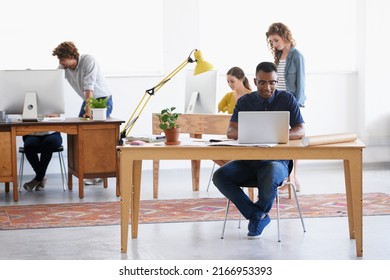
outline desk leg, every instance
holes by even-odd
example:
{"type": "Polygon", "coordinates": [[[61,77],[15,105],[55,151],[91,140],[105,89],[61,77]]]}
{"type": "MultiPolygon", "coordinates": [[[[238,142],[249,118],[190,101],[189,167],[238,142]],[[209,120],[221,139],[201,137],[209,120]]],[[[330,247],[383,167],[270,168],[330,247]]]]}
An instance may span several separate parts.
{"type": "Polygon", "coordinates": [[[349,160],[344,160],[344,168],[345,186],[346,190],[347,210],[348,215],[349,231],[350,239],[354,239],[355,238],[354,229],[354,222],[353,209],[352,205],[353,205],[351,190],[351,178],[349,160]]]}
{"type": "Polygon", "coordinates": [[[348,215],[350,231],[350,238],[353,239],[354,238],[356,242],[356,252],[357,256],[362,256],[363,252],[363,239],[362,222],[363,218],[362,205],[362,151],[359,151],[359,153],[355,153],[353,158],[344,161],[345,174],[346,182],[346,188],[348,208],[348,215]],[[349,213],[351,210],[351,214],[349,213]]]}
{"type": "Polygon", "coordinates": [[[191,160],[192,172],[192,181],[193,191],[199,191],[199,187],[200,169],[200,160],[191,160]]]}
{"type": "Polygon", "coordinates": [[[157,160],[153,160],[153,198],[156,199],[158,198],[158,194],[159,180],[159,161],[157,160]]]}
{"type": "Polygon", "coordinates": [[[138,236],[139,213],[140,203],[140,193],[141,181],[142,161],[138,160],[133,162],[132,183],[131,204],[132,208],[131,215],[132,238],[137,238],[138,236]]]}
{"type": "MultiPolygon", "coordinates": [[[[129,222],[130,200],[130,195],[132,191],[132,179],[133,161],[128,159],[126,157],[122,157],[120,161],[120,170],[121,170],[119,178],[121,199],[121,252],[126,254],[128,246],[128,232],[129,222]],[[127,172],[122,172],[125,170],[127,172]]],[[[119,152],[119,158],[121,155],[119,152]]]]}
{"type": "MultiPolygon", "coordinates": [[[[72,178],[73,180],[73,176],[69,171],[68,174],[68,189],[71,190],[73,189],[73,183],[72,178]]],[[[68,166],[68,171],[69,169],[69,164],[68,166]]]]}
{"type": "MultiPolygon", "coordinates": [[[[199,191],[199,187],[200,169],[200,160],[191,160],[192,174],[192,181],[193,191],[199,191]]],[[[190,134],[190,137],[198,139],[200,139],[202,138],[202,134],[190,134]]]]}
{"type": "Polygon", "coordinates": [[[79,175],[79,197],[80,199],[84,198],[84,174],[80,172],[79,175]]]}

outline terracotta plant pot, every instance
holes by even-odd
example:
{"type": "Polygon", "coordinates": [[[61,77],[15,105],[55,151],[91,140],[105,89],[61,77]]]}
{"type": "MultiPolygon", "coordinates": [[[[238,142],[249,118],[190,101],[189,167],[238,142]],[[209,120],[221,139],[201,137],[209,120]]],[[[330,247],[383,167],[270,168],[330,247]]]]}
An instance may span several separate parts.
{"type": "Polygon", "coordinates": [[[169,128],[171,129],[164,130],[165,136],[166,137],[165,142],[166,145],[176,145],[180,144],[179,138],[180,134],[180,128],[169,128]]]}

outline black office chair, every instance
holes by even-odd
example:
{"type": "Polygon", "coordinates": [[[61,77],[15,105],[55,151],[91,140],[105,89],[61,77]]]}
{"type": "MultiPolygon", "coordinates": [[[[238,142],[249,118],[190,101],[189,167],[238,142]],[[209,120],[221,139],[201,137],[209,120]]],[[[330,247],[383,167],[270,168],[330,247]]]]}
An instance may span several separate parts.
{"type": "MultiPolygon", "coordinates": [[[[301,211],[299,204],[298,197],[296,193],[296,188],[294,184],[289,181],[289,176],[288,176],[277,189],[276,201],[277,217],[278,238],[278,242],[281,242],[280,227],[280,223],[279,202],[279,189],[287,185],[291,186],[296,202],[297,207],[300,217],[301,223],[303,228],[303,232],[307,232],[306,231],[301,211]]],[[[227,201],[225,216],[222,232],[221,237],[223,240],[225,231],[227,219],[228,214],[230,205],[230,200],[227,201]]],[[[289,174],[290,174],[293,168],[293,161],[291,160],[288,167],[289,169],[289,174]]],[[[238,228],[240,228],[241,222],[241,215],[240,213],[239,220],[239,224],[238,228]]],[[[242,187],[253,188],[257,186],[252,185],[248,186],[244,186],[242,187]]]]}
{"type": "MultiPolygon", "coordinates": [[[[63,186],[63,190],[66,191],[68,183],[67,182],[67,175],[66,168],[63,156],[63,151],[64,149],[62,145],[54,152],[57,152],[58,154],[59,161],[60,165],[62,182],[63,186]]],[[[19,192],[21,192],[23,184],[22,182],[23,176],[24,163],[25,155],[24,147],[22,146],[23,147],[19,147],[19,153],[21,153],[21,158],[19,172],[19,192]]]]}

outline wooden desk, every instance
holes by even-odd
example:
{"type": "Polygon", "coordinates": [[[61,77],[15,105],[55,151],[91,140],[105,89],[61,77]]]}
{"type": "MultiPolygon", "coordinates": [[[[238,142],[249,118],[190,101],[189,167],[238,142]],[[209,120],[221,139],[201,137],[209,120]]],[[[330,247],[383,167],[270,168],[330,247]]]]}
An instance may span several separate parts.
{"type": "MultiPolygon", "coordinates": [[[[177,124],[180,125],[181,133],[188,133],[191,138],[202,138],[202,135],[206,134],[215,135],[226,135],[227,130],[231,116],[226,114],[182,114],[178,119],[177,124]]],[[[200,160],[191,160],[192,178],[192,183],[193,191],[199,191],[200,165],[200,160]]],[[[158,189],[159,167],[159,160],[153,160],[153,198],[158,199],[158,189]]],[[[159,120],[157,114],[153,112],[152,117],[152,134],[159,134],[163,131],[159,128],[159,120]]]]}
{"type": "MultiPolygon", "coordinates": [[[[68,118],[61,122],[22,122],[0,123],[0,182],[6,182],[6,191],[9,191],[9,182],[13,182],[13,191],[14,201],[18,201],[17,154],[16,137],[40,131],[58,131],[67,134],[68,148],[68,183],[69,189],[72,189],[72,175],[78,177],[79,181],[79,197],[84,198],[84,178],[99,178],[116,177],[118,173],[117,166],[117,157],[116,148],[119,135],[119,126],[123,121],[110,118],[105,121],[87,121],[76,118],[68,118]]],[[[119,183],[117,179],[117,196],[119,196],[119,183]]]]}
{"type": "Polygon", "coordinates": [[[121,191],[121,250],[123,253],[127,252],[128,241],[129,209],[131,204],[131,228],[132,238],[138,238],[138,221],[139,215],[142,160],[180,160],[223,159],[231,160],[238,159],[246,160],[267,159],[313,159],[343,160],[344,164],[344,169],[350,239],[356,239],[356,252],[357,256],[362,256],[362,242],[363,238],[362,225],[362,152],[365,145],[358,140],[354,142],[326,145],[303,147],[301,141],[296,140],[284,145],[280,145],[270,148],[249,147],[197,146],[155,146],[151,145],[139,146],[122,146],[118,147],[121,173],[119,178],[121,191]]]}

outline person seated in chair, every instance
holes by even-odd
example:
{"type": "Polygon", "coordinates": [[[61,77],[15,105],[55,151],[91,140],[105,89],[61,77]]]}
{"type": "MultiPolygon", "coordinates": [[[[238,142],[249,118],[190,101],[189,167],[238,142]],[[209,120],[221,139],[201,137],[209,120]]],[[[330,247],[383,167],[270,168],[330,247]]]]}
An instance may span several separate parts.
{"type": "MultiPolygon", "coordinates": [[[[224,95],[218,104],[218,112],[227,112],[228,114],[232,114],[238,99],[245,94],[251,93],[251,89],[248,78],[246,76],[244,71],[239,67],[236,66],[229,69],[226,75],[227,82],[232,91],[224,95]]],[[[222,166],[228,162],[227,160],[213,160],[217,165],[222,166]]]]}
{"type": "Polygon", "coordinates": [[[28,191],[34,191],[32,190],[40,191],[44,189],[46,181],[45,175],[46,175],[47,168],[51,160],[53,152],[55,152],[62,144],[62,138],[60,132],[38,132],[23,136],[24,146],[24,152],[27,159],[31,165],[35,173],[35,177],[30,181],[24,184],[23,188],[28,191]]]}
{"type": "MultiPolygon", "coordinates": [[[[288,165],[290,160],[232,160],[221,167],[213,174],[213,183],[225,197],[234,203],[237,208],[245,218],[249,220],[248,227],[248,237],[251,238],[260,236],[264,229],[270,222],[270,218],[268,214],[271,209],[277,193],[277,188],[289,174],[288,165]],[[241,187],[249,184],[247,183],[256,185],[258,189],[258,201],[254,202],[250,200],[241,187]]],[[[276,90],[277,78],[277,66],[271,62],[261,62],[256,68],[256,77],[253,81],[258,90],[242,96],[237,102],[228,127],[227,136],[230,139],[238,139],[238,111],[290,111],[290,122],[289,139],[294,140],[303,138],[305,134],[304,123],[299,106],[294,96],[286,91],[276,90]]]]}

